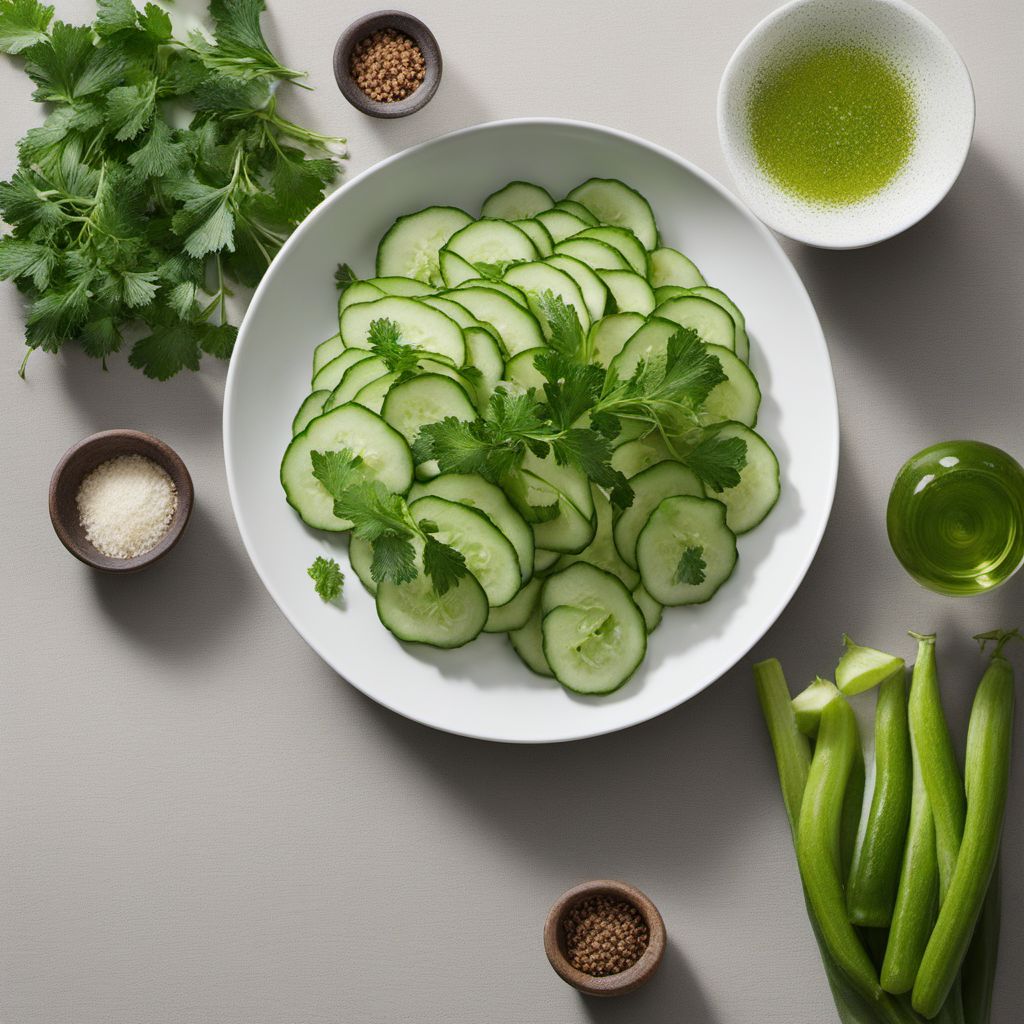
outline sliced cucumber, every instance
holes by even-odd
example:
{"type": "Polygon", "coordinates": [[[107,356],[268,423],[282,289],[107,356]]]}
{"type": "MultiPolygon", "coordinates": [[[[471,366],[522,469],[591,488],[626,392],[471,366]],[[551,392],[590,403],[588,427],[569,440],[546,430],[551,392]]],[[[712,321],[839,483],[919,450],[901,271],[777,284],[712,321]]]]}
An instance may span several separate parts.
{"type": "Polygon", "coordinates": [[[365,407],[376,413],[380,413],[386,396],[392,385],[396,383],[400,375],[396,372],[389,372],[364,385],[354,396],[352,401],[365,407]]]}
{"type": "Polygon", "coordinates": [[[643,615],[648,634],[652,633],[661,624],[663,613],[663,606],[658,602],[654,600],[640,583],[632,592],[633,599],[643,615]]]}
{"type": "Polygon", "coordinates": [[[545,347],[529,349],[519,353],[506,363],[505,380],[518,384],[525,389],[533,388],[539,390],[543,389],[546,379],[535,366],[535,357],[550,350],[545,347]]]}
{"type": "Polygon", "coordinates": [[[328,363],[345,351],[345,347],[339,333],[319,344],[314,350],[313,363],[313,378],[328,363]]]}
{"type": "Polygon", "coordinates": [[[352,535],[349,541],[349,560],[353,570],[366,590],[372,595],[376,595],[377,589],[377,582],[373,579],[371,570],[373,555],[372,545],[366,539],[352,535]]]}
{"type": "Polygon", "coordinates": [[[359,362],[373,357],[373,353],[364,349],[343,349],[339,355],[322,367],[313,378],[312,389],[333,391],[339,384],[349,368],[359,362]]]}
{"type": "Polygon", "coordinates": [[[564,254],[549,255],[545,262],[571,276],[580,288],[591,322],[594,323],[604,316],[608,301],[608,289],[595,271],[583,262],[564,254]]]}
{"type": "Polygon", "coordinates": [[[684,296],[692,294],[691,290],[683,287],[672,285],[667,286],[661,286],[654,289],[656,303],[660,305],[670,299],[684,296]]]}
{"type": "Polygon", "coordinates": [[[464,327],[464,333],[467,349],[467,362],[479,371],[481,378],[473,383],[479,408],[484,409],[499,382],[505,377],[505,363],[500,346],[493,333],[489,329],[482,327],[464,327]]]}
{"type": "Polygon", "coordinates": [[[613,508],[603,493],[594,488],[594,502],[596,517],[596,528],[594,537],[590,544],[580,553],[563,555],[555,566],[559,571],[577,562],[586,562],[616,576],[630,591],[639,584],[639,574],[621,559],[613,538],[613,508]]]}
{"type": "Polygon", "coordinates": [[[435,373],[425,373],[393,386],[385,399],[381,414],[386,422],[396,429],[409,444],[413,443],[424,425],[438,422],[449,416],[468,421],[476,419],[477,415],[476,409],[463,387],[450,377],[435,373]]]}
{"type": "Polygon", "coordinates": [[[611,461],[612,467],[630,478],[661,462],[674,460],[674,457],[665,444],[659,432],[655,430],[641,438],[627,441],[614,449],[611,461]]]}
{"type": "Polygon", "coordinates": [[[324,406],[325,413],[339,406],[355,400],[356,396],[362,388],[388,373],[387,364],[379,357],[371,355],[368,359],[362,360],[350,366],[345,372],[337,387],[332,391],[324,406]]]}
{"type": "Polygon", "coordinates": [[[540,221],[533,219],[513,220],[513,224],[529,236],[541,257],[550,256],[553,252],[554,243],[549,232],[540,221]]]}
{"type": "Polygon", "coordinates": [[[566,496],[588,518],[593,516],[594,508],[591,484],[585,475],[579,470],[567,465],[559,465],[554,456],[550,454],[541,459],[531,451],[527,450],[523,457],[522,468],[549,483],[566,496]]]}
{"type": "Polygon", "coordinates": [[[561,556],[558,552],[535,548],[535,573],[540,573],[545,572],[553,566],[561,556]]]}
{"type": "Polygon", "coordinates": [[[507,354],[511,356],[527,349],[545,346],[544,336],[537,321],[529,311],[499,292],[487,288],[473,287],[458,290],[453,293],[446,293],[446,297],[452,298],[483,322],[490,325],[498,332],[507,354]]]}
{"type": "Polygon", "coordinates": [[[666,497],[651,514],[637,541],[636,554],[643,586],[656,601],[669,606],[702,603],[710,599],[732,573],[737,559],[736,538],[726,523],[726,508],[720,501],[693,496],[666,497]],[[684,558],[696,557],[702,563],[698,574],[680,574],[684,558]]]}
{"type": "Polygon", "coordinates": [[[481,217],[508,220],[512,221],[534,217],[537,213],[553,208],[554,201],[550,194],[541,186],[523,181],[513,181],[490,195],[484,201],[481,208],[481,217]]]}
{"type": "Polygon", "coordinates": [[[630,337],[620,352],[611,362],[608,373],[610,379],[627,380],[631,378],[641,361],[648,363],[655,359],[666,359],[669,339],[678,332],[679,325],[673,321],[655,316],[648,319],[636,333],[630,337]]]}
{"type": "Polygon", "coordinates": [[[465,345],[461,328],[452,320],[437,310],[413,298],[390,296],[379,300],[348,307],[341,315],[341,335],[347,348],[369,348],[368,334],[373,321],[388,319],[397,324],[404,344],[445,356],[458,366],[465,361],[465,345]]]}
{"type": "Polygon", "coordinates": [[[521,579],[524,583],[532,577],[534,570],[534,542],[532,530],[501,489],[475,474],[445,473],[426,483],[415,483],[408,494],[410,502],[426,496],[433,496],[460,503],[480,511],[494,524],[513,545],[520,565],[521,579]]]}
{"type": "Polygon", "coordinates": [[[421,302],[439,311],[457,323],[463,330],[471,326],[482,326],[481,322],[474,317],[468,310],[452,299],[444,296],[429,295],[418,298],[421,302]]]}
{"type": "Polygon", "coordinates": [[[700,286],[706,283],[696,265],[686,256],[674,249],[667,247],[661,247],[649,252],[649,281],[653,288],[672,285],[688,289],[700,286]]]}
{"type": "Polygon", "coordinates": [[[584,515],[566,495],[548,482],[526,471],[521,471],[516,481],[519,490],[513,490],[509,497],[529,522],[529,508],[558,505],[558,513],[553,519],[531,523],[535,541],[535,547],[558,553],[574,553],[582,550],[592,541],[596,526],[593,516],[584,515]]]}
{"type": "Polygon", "coordinates": [[[589,226],[598,226],[597,218],[592,215],[583,205],[571,200],[564,199],[554,203],[554,209],[563,211],[571,214],[589,226]]]}
{"type": "Polygon", "coordinates": [[[541,591],[542,634],[545,657],[559,683],[574,692],[594,695],[612,693],[627,681],[646,655],[647,631],[643,616],[627,589],[618,578],[586,563],[578,563],[548,578],[541,591]]]}
{"type": "Polygon", "coordinates": [[[757,433],[740,423],[726,423],[714,429],[714,437],[740,437],[747,445],[746,464],[740,474],[740,481],[735,486],[713,496],[726,505],[728,525],[733,532],[740,534],[747,532],[761,522],[778,501],[780,490],[780,471],[777,457],[768,444],[757,433]]]}
{"type": "Polygon", "coordinates": [[[519,228],[505,220],[483,219],[468,225],[455,233],[445,245],[448,250],[457,254],[470,264],[499,264],[514,261],[537,259],[538,254],[536,248],[528,235],[519,228]]]}
{"type": "Polygon", "coordinates": [[[518,629],[510,631],[508,635],[513,648],[527,667],[537,674],[546,677],[551,677],[553,674],[544,654],[539,600],[532,613],[524,626],[518,629]]]}
{"type": "Polygon", "coordinates": [[[399,276],[412,278],[435,286],[442,284],[438,261],[438,253],[453,233],[472,222],[470,215],[455,207],[430,207],[418,212],[399,218],[383,237],[378,247],[376,261],[376,276],[381,277],[399,276]]]}
{"type": "Polygon", "coordinates": [[[655,301],[653,292],[645,278],[630,270],[603,270],[598,272],[610,292],[616,308],[618,312],[635,312],[647,317],[655,309],[655,301]]]}
{"type": "Polygon", "coordinates": [[[577,237],[586,238],[592,238],[602,241],[616,249],[627,262],[629,268],[646,280],[648,272],[648,261],[647,252],[632,231],[626,228],[603,225],[584,229],[577,237]]]}
{"type": "Polygon", "coordinates": [[[614,358],[621,351],[628,339],[634,335],[644,324],[645,320],[639,313],[627,312],[607,315],[592,325],[588,340],[588,347],[593,359],[607,368],[614,358]]]}
{"type": "Polygon", "coordinates": [[[705,298],[689,295],[673,299],[659,305],[653,312],[656,317],[671,320],[679,325],[694,329],[705,343],[718,345],[731,351],[735,351],[735,328],[731,315],[719,305],[705,298]]]}
{"type": "Polygon", "coordinates": [[[340,533],[352,525],[334,516],[334,499],[313,475],[311,457],[313,451],[333,451],[348,450],[362,459],[361,469],[367,476],[378,480],[391,491],[404,495],[412,483],[413,465],[410,450],[402,436],[377,415],[359,405],[348,404],[317,417],[299,434],[292,439],[283,457],[280,478],[288,501],[308,526],[340,533]]]}
{"type": "Polygon", "coordinates": [[[737,355],[719,346],[709,345],[706,349],[718,358],[727,379],[712,390],[705,403],[703,409],[707,422],[735,421],[752,428],[756,423],[761,397],[761,393],[755,376],[737,355]]]}
{"type": "Polygon", "coordinates": [[[428,521],[438,529],[432,534],[436,540],[453,548],[463,555],[467,567],[483,588],[490,606],[500,606],[511,600],[519,591],[522,581],[519,561],[515,549],[509,540],[481,510],[429,494],[409,504],[409,512],[419,524],[428,521]]]}
{"type": "Polygon", "coordinates": [[[548,290],[575,309],[583,331],[588,331],[591,322],[589,313],[581,291],[574,278],[542,260],[514,265],[504,274],[504,281],[523,292],[526,296],[529,307],[540,324],[545,337],[549,336],[550,328],[537,303],[537,296],[548,290]]]}
{"type": "Polygon", "coordinates": [[[477,288],[499,292],[514,301],[524,309],[528,309],[528,303],[525,295],[521,290],[504,281],[487,278],[476,278],[457,284],[453,290],[456,294],[464,289],[477,288]]]}
{"type": "MultiPolygon", "coordinates": [[[[376,601],[377,613],[382,623],[400,640],[449,649],[464,645],[480,634],[487,619],[489,608],[484,590],[472,574],[468,572],[442,595],[435,593],[430,577],[422,570],[413,581],[402,584],[384,581],[377,586],[376,601]]],[[[422,543],[416,538],[417,562],[422,568],[422,543]]]]}
{"type": "Polygon", "coordinates": [[[521,629],[526,625],[538,605],[542,580],[535,577],[525,584],[514,598],[503,606],[491,608],[487,621],[484,627],[484,632],[495,633],[506,632],[521,629]]]}
{"type": "Polygon", "coordinates": [[[570,237],[562,241],[556,242],[554,249],[555,253],[571,256],[586,264],[596,271],[611,269],[624,270],[630,269],[628,262],[616,249],[604,242],[590,238],[570,237]]]}
{"type": "Polygon", "coordinates": [[[578,202],[588,209],[601,224],[627,228],[632,232],[647,250],[654,249],[658,241],[658,231],[653,213],[647,200],[639,193],[620,181],[613,179],[592,178],[573,189],[566,198],[578,202]]]}
{"type": "Polygon", "coordinates": [[[385,297],[387,293],[383,290],[365,281],[359,281],[346,288],[339,298],[338,307],[339,316],[348,306],[385,297]]]}
{"type": "Polygon", "coordinates": [[[568,212],[561,210],[552,209],[538,214],[535,219],[544,226],[556,244],[564,239],[575,235],[588,226],[586,222],[568,212]]]}
{"type": "Polygon", "coordinates": [[[637,565],[637,540],[654,509],[666,498],[679,495],[689,495],[704,497],[704,487],[696,474],[678,462],[662,461],[632,477],[630,483],[634,493],[633,503],[618,515],[614,524],[613,532],[615,547],[625,563],[635,569],[637,565]]]}
{"type": "Polygon", "coordinates": [[[466,260],[454,252],[444,248],[438,254],[440,273],[445,286],[450,289],[465,281],[479,279],[479,271],[466,260]]]}
{"type": "Polygon", "coordinates": [[[412,278],[397,276],[388,276],[368,279],[365,283],[373,286],[385,294],[412,297],[422,297],[432,294],[432,287],[428,284],[412,278]]]}
{"type": "Polygon", "coordinates": [[[323,406],[330,394],[328,390],[319,390],[313,392],[305,399],[294,417],[292,425],[292,433],[293,437],[302,431],[315,418],[323,413],[323,406]]]}
{"type": "Polygon", "coordinates": [[[735,350],[738,357],[745,361],[749,359],[749,340],[746,330],[744,315],[726,294],[719,289],[708,286],[698,286],[692,289],[693,294],[710,300],[719,305],[729,313],[734,323],[736,346],[735,350]]]}

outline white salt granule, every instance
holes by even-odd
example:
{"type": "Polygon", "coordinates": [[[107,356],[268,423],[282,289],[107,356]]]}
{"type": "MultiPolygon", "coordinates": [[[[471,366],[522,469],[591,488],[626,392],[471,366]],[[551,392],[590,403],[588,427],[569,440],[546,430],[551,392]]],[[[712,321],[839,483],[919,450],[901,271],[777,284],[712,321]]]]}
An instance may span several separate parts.
{"type": "Polygon", "coordinates": [[[76,496],[81,524],[89,541],[103,554],[109,557],[126,559],[139,556],[153,548],[167,532],[176,509],[178,500],[175,485],[165,470],[149,458],[136,454],[120,456],[101,464],[83,479],[76,496]]]}

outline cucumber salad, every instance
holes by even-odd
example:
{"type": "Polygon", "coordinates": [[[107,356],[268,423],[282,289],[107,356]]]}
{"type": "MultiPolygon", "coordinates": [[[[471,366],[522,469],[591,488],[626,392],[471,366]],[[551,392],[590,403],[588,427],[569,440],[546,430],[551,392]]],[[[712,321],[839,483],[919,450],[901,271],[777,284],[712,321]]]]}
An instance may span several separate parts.
{"type": "Polygon", "coordinates": [[[616,180],[593,178],[557,201],[539,185],[513,181],[484,200],[479,219],[455,207],[435,206],[400,217],[378,243],[375,276],[359,280],[346,264],[338,268],[339,330],[314,350],[310,391],[295,415],[280,474],[287,500],[308,527],[336,533],[349,531],[349,563],[375,601],[380,620],[399,640],[454,649],[485,633],[506,633],[524,664],[578,694],[603,695],[622,687],[645,658],[648,636],[662,621],[663,608],[708,602],[730,576],[738,559],[737,537],[758,525],[775,505],[780,489],[778,461],[755,429],[761,393],[747,362],[750,348],[743,315],[725,293],[707,284],[693,261],[662,243],[650,204],[637,191],[616,180]]]}

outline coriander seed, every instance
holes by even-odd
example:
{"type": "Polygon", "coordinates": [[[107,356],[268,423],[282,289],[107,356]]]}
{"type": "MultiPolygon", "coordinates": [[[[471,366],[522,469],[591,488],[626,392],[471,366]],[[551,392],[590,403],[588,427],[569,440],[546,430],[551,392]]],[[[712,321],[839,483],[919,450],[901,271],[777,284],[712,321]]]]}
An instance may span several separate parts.
{"type": "Polygon", "coordinates": [[[352,78],[358,87],[369,99],[382,103],[393,103],[406,99],[423,83],[426,71],[425,59],[419,46],[408,36],[394,29],[388,28],[372,32],[357,43],[353,49],[349,68],[352,78]]]}
{"type": "Polygon", "coordinates": [[[583,899],[570,909],[563,920],[566,945],[566,958],[575,969],[594,977],[601,977],[620,973],[635,965],[647,948],[650,936],[647,924],[638,908],[627,900],[604,895],[598,895],[583,899]]]}

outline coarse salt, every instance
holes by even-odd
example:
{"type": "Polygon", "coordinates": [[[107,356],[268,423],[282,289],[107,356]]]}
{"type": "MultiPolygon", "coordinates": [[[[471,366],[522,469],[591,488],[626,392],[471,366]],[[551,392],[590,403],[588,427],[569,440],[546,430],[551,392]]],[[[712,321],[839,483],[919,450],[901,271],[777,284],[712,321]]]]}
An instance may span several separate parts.
{"type": "Polygon", "coordinates": [[[164,469],[145,456],[134,454],[120,456],[101,464],[84,477],[76,496],[80,520],[88,540],[103,554],[109,557],[125,559],[139,556],[152,549],[168,531],[178,502],[175,485],[164,469]]]}

